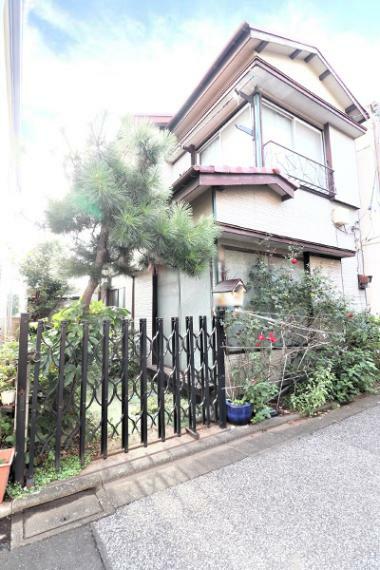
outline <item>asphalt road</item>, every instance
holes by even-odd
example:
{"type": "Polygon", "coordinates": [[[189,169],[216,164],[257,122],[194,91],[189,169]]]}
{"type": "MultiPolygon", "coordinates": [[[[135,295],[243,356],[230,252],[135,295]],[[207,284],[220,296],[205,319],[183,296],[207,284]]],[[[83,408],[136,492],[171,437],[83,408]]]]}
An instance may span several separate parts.
{"type": "Polygon", "coordinates": [[[299,438],[291,440],[219,470],[140,500],[120,509],[114,514],[97,522],[93,527],[85,527],[9,553],[0,553],[0,567],[6,569],[73,570],[106,568],[111,570],[168,569],[294,570],[313,569],[380,569],[380,409],[379,405],[338,423],[299,438]]]}
{"type": "Polygon", "coordinates": [[[370,410],[307,436],[287,443],[166,491],[155,494],[119,510],[116,514],[96,523],[95,527],[112,570],[152,568],[157,569],[286,569],[380,569],[380,406],[370,410]]]}

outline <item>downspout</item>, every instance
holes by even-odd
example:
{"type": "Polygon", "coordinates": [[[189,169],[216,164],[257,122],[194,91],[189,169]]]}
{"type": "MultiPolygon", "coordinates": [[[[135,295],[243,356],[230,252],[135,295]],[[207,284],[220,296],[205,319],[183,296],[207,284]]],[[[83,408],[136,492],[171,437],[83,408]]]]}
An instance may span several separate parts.
{"type": "Polygon", "coordinates": [[[253,117],[253,131],[254,135],[253,136],[255,144],[255,162],[256,166],[260,168],[264,166],[263,147],[262,124],[262,99],[260,91],[256,90],[255,91],[252,97],[253,117]]]}
{"type": "MultiPolygon", "coordinates": [[[[215,241],[216,249],[216,254],[210,262],[210,298],[211,316],[215,315],[214,314],[214,304],[213,293],[214,287],[220,280],[218,258],[218,237],[215,241]]],[[[216,205],[216,187],[212,187],[211,192],[212,217],[214,222],[218,221],[217,220],[216,205]]]]}
{"type": "Polygon", "coordinates": [[[178,308],[177,312],[180,325],[180,329],[181,331],[182,317],[182,303],[181,284],[181,275],[180,270],[177,270],[177,277],[178,297],[178,308]]]}
{"type": "Polygon", "coordinates": [[[135,317],[135,275],[133,275],[132,278],[132,290],[131,309],[131,313],[132,321],[134,321],[135,317]]]}

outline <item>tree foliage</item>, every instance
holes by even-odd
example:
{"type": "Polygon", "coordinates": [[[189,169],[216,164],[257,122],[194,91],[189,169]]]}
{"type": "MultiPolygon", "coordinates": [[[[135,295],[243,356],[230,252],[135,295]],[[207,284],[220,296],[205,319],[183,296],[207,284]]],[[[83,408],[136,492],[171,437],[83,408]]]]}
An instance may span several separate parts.
{"type": "Polygon", "coordinates": [[[216,229],[211,219],[203,218],[195,224],[190,206],[170,201],[170,192],[162,183],[160,174],[164,158],[173,146],[173,138],[168,132],[159,130],[149,123],[125,119],[116,137],[108,142],[102,134],[93,134],[84,153],[73,157],[73,182],[71,190],[62,200],[51,202],[47,212],[48,221],[52,230],[57,233],[71,234],[73,256],[70,261],[71,275],[89,275],[89,282],[82,298],[83,304],[88,305],[96,288],[103,278],[119,274],[132,274],[142,265],[164,263],[173,268],[177,268],[191,275],[196,275],[202,271],[213,253],[216,234],[216,229]]]}
{"type": "Polygon", "coordinates": [[[26,281],[28,289],[28,311],[33,319],[38,319],[47,317],[59,304],[63,296],[69,291],[69,286],[68,281],[62,269],[62,261],[64,257],[64,250],[60,243],[54,240],[41,243],[35,247],[28,253],[20,267],[20,272],[24,277],[26,281]]]}

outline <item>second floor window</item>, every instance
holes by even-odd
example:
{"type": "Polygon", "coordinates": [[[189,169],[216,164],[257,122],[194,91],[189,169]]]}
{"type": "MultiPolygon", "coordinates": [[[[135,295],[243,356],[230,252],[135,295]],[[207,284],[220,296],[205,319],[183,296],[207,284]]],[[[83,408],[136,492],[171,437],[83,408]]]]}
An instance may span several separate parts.
{"type": "Polygon", "coordinates": [[[289,114],[283,112],[274,107],[264,103],[262,109],[263,137],[264,143],[272,141],[280,144],[303,155],[308,158],[323,164],[324,162],[323,140],[321,131],[315,128],[303,121],[289,114]]]}
{"type": "Polygon", "coordinates": [[[250,105],[247,105],[228,122],[222,127],[216,136],[204,145],[199,154],[199,158],[200,164],[210,166],[210,165],[217,166],[225,165],[232,166],[254,166],[254,144],[251,136],[240,130],[236,126],[237,124],[252,129],[252,113],[250,105]]]}
{"type": "MultiPolygon", "coordinates": [[[[304,121],[268,102],[263,100],[261,113],[263,152],[263,164],[269,168],[277,168],[286,176],[293,179],[302,186],[322,193],[329,194],[331,181],[331,173],[325,164],[324,144],[322,131],[310,125],[304,121]]],[[[255,142],[250,134],[236,127],[241,126],[251,130],[253,125],[252,107],[248,104],[220,129],[218,133],[201,148],[199,154],[200,165],[240,167],[255,166],[255,142]]]]}
{"type": "Polygon", "coordinates": [[[328,173],[325,164],[324,146],[322,132],[309,124],[264,102],[262,109],[262,120],[264,151],[264,158],[266,166],[278,168],[288,176],[294,178],[304,186],[323,192],[328,192],[328,173]]]}

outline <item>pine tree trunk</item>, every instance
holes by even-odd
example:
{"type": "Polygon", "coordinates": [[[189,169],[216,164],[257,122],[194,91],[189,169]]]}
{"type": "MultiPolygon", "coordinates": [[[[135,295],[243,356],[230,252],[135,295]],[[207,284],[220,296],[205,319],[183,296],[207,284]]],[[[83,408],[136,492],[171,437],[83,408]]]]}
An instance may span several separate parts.
{"type": "MultiPolygon", "coordinates": [[[[107,244],[108,240],[109,230],[106,225],[102,225],[98,241],[96,253],[95,264],[96,273],[100,275],[104,265],[107,259],[107,244]]],[[[91,302],[94,293],[100,282],[100,277],[98,278],[91,276],[81,298],[82,303],[86,309],[91,302]]]]}
{"type": "Polygon", "coordinates": [[[92,298],[93,295],[96,289],[99,284],[99,280],[96,279],[92,277],[91,276],[86,287],[81,297],[81,301],[83,305],[87,308],[91,302],[92,298]]]}

